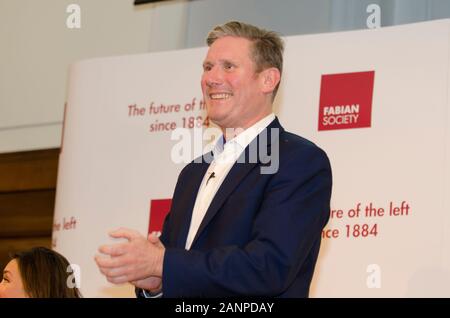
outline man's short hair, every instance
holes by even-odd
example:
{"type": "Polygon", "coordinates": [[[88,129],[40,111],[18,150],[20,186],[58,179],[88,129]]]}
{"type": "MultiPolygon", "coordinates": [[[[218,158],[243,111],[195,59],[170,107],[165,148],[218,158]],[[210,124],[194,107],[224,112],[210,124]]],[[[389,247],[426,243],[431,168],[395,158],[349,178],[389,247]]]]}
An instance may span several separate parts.
{"type": "MultiPolygon", "coordinates": [[[[207,45],[210,46],[218,39],[223,37],[230,36],[245,38],[249,40],[253,43],[251,59],[252,58],[256,66],[256,72],[258,73],[268,68],[273,67],[277,68],[282,74],[284,43],[280,36],[275,32],[266,30],[246,23],[235,21],[231,21],[221,25],[217,25],[209,33],[206,40],[207,45]]],[[[274,99],[280,83],[278,83],[273,93],[273,99],[274,99]]]]}

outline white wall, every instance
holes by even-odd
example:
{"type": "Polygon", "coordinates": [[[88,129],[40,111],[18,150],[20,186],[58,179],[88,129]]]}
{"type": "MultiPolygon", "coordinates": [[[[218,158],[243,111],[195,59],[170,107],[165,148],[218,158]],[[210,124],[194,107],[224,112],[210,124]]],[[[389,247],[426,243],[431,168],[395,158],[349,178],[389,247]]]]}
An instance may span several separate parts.
{"type": "Polygon", "coordinates": [[[176,1],[169,3],[134,6],[132,0],[21,0],[0,0],[0,152],[7,152],[58,147],[60,143],[66,91],[68,66],[78,60],[95,57],[141,53],[157,50],[179,49],[184,43],[180,37],[184,24],[185,1],[176,1]],[[65,10],[70,3],[77,3],[81,8],[81,29],[67,29],[66,22],[68,15],[65,10]]]}
{"type": "Polygon", "coordinates": [[[315,33],[366,28],[367,5],[373,3],[381,5],[381,26],[384,26],[450,17],[450,1],[438,0],[226,0],[178,0],[135,7],[132,0],[0,0],[0,153],[5,152],[59,147],[60,143],[67,81],[68,66],[76,61],[88,58],[150,52],[203,46],[205,35],[213,25],[233,19],[238,19],[261,25],[287,35],[315,33]],[[66,7],[75,2],[81,6],[82,28],[78,30],[66,28],[66,7]]]}

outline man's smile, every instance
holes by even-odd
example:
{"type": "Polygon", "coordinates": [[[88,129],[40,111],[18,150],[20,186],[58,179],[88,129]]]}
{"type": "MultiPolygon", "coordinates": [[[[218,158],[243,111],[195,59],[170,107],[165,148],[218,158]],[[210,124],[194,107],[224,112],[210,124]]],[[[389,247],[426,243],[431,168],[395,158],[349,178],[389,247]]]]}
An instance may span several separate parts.
{"type": "Polygon", "coordinates": [[[210,99],[215,100],[223,99],[227,99],[231,97],[232,96],[234,95],[230,93],[212,93],[210,94],[209,95],[210,99]]]}

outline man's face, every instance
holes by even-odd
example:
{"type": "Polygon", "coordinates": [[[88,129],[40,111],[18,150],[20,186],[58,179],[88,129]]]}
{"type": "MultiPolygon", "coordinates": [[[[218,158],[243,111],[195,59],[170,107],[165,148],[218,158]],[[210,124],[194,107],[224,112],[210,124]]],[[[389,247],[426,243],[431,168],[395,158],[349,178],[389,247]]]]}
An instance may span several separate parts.
{"type": "Polygon", "coordinates": [[[246,129],[264,116],[267,112],[267,95],[262,91],[260,74],[256,74],[256,67],[251,58],[251,42],[244,38],[227,36],[218,39],[211,45],[208,52],[203,65],[204,70],[201,82],[203,94],[207,109],[209,119],[211,120],[222,128],[241,128],[246,129]]]}
{"type": "Polygon", "coordinates": [[[17,261],[13,258],[7,265],[4,270],[3,275],[3,279],[0,284],[0,298],[23,298],[28,297],[24,289],[17,261]]]}

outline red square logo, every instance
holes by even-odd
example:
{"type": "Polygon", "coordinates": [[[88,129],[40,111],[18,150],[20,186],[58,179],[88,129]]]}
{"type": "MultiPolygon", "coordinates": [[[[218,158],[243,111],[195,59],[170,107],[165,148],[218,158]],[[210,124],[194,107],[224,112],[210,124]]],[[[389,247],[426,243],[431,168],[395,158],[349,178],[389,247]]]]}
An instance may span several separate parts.
{"type": "Polygon", "coordinates": [[[150,205],[150,209],[149,224],[148,233],[155,232],[161,232],[162,230],[164,221],[166,216],[170,210],[172,201],[172,199],[159,199],[155,200],[151,200],[150,205]]]}
{"type": "Polygon", "coordinates": [[[371,120],[372,102],[374,79],[375,71],[335,74],[322,75],[320,95],[318,131],[327,130],[347,129],[367,127],[371,127],[371,120]]]}

